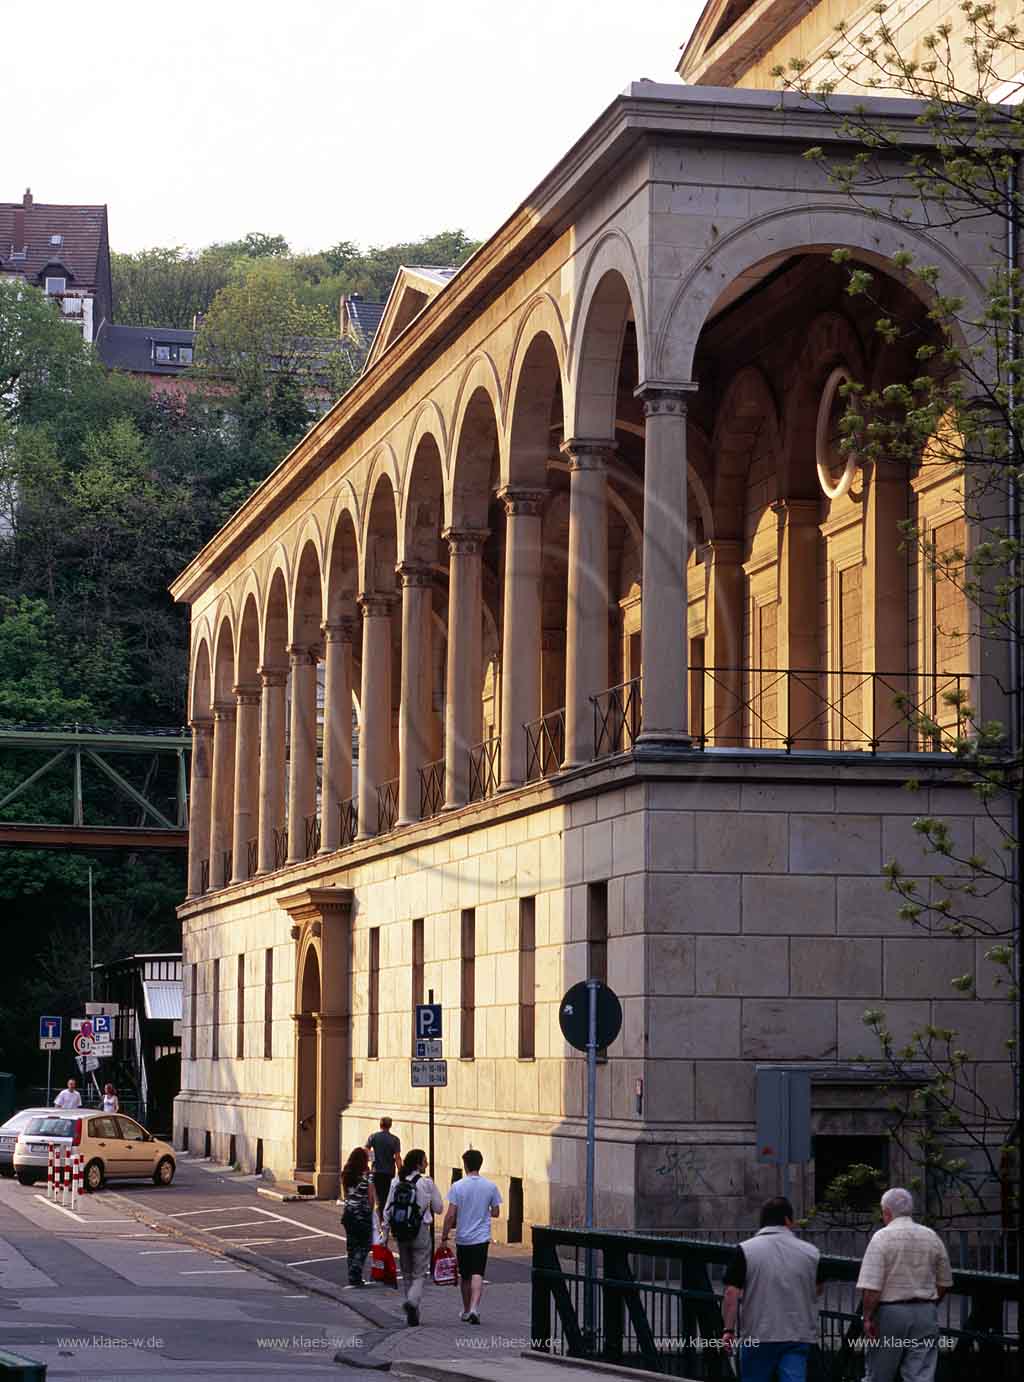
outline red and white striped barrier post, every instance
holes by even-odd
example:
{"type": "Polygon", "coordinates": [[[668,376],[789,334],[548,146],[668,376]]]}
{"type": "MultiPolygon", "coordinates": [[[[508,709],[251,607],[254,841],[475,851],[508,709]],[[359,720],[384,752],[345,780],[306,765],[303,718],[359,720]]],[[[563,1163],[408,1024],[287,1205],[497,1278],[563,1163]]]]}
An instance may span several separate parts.
{"type": "Polygon", "coordinates": [[[48,1146],[46,1198],[53,1200],[55,1196],[54,1157],[54,1146],[51,1142],[48,1146]]]}
{"type": "Polygon", "coordinates": [[[70,1153],[68,1147],[61,1147],[62,1174],[62,1190],[61,1203],[63,1207],[68,1207],[71,1193],[70,1176],[71,1167],[70,1162],[70,1153]]]}
{"type": "Polygon", "coordinates": [[[71,1157],[72,1164],[71,1205],[72,1210],[77,1210],[79,1197],[82,1192],[82,1158],[80,1154],[72,1152],[71,1157]]]}

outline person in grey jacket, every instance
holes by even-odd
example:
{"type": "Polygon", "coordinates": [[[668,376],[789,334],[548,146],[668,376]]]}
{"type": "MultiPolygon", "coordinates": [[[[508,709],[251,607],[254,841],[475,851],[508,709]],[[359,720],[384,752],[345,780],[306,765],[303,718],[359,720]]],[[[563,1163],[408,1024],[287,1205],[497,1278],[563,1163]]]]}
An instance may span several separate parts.
{"type": "Polygon", "coordinates": [[[817,1296],[820,1292],[818,1250],[794,1235],[794,1210],[789,1200],[779,1196],[766,1202],[761,1209],[759,1233],[739,1245],[735,1258],[726,1269],[723,1303],[724,1343],[731,1352],[737,1345],[737,1319],[740,1324],[740,1373],[745,1382],[805,1382],[811,1349],[818,1339],[817,1296]]]}
{"type": "Polygon", "coordinates": [[[443,1213],[443,1202],[434,1181],[426,1175],[427,1157],[423,1149],[412,1149],[406,1155],[401,1165],[398,1176],[392,1183],[384,1210],[382,1228],[386,1239],[392,1231],[396,1192],[403,1184],[410,1183],[414,1191],[416,1204],[422,1216],[415,1238],[403,1240],[396,1235],[405,1297],[402,1304],[409,1325],[414,1326],[420,1323],[420,1302],[431,1257],[433,1216],[443,1213]]]}

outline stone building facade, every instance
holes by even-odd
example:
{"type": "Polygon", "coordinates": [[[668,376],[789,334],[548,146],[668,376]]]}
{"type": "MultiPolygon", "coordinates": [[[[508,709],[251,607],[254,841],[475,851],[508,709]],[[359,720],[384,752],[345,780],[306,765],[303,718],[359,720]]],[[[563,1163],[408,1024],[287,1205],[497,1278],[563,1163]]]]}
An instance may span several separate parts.
{"type": "MultiPolygon", "coordinates": [[[[917,516],[944,546],[966,542],[956,476],[941,468],[849,465],[834,449],[840,378],[885,379],[914,366],[878,340],[829,253],[841,245],[872,270],[890,310],[926,321],[927,291],[894,264],[903,247],[939,264],[945,289],[977,303],[997,229],[975,221],[955,235],[880,218],[850,207],[802,152],[838,139],[841,116],[766,94],[638,83],[619,96],[488,243],[375,356],[368,370],[177,579],[173,592],[192,609],[190,709],[194,731],[189,895],[182,907],[186,1019],[176,1139],[336,1194],[340,1161],[387,1112],[406,1146],[426,1143],[426,1092],[410,1089],[413,1006],[431,991],[444,1006],[449,1085],[438,1094],[437,1167],[443,1184],[467,1144],[480,1147],[510,1209],[498,1232],[582,1214],[584,1064],[558,1030],[560,995],[590,973],[621,995],[625,1026],[598,1069],[598,1214],[605,1224],[651,1227],[743,1224],[778,1174],[755,1159],[753,1086],[758,1063],[811,1064],[817,1146],[884,1134],[888,1119],[861,1013],[884,1002],[897,1035],[928,1019],[963,1029],[991,1084],[1001,1081],[1006,1004],[957,995],[948,979],[975,965],[974,941],[920,939],[898,917],[881,868],[893,856],[923,877],[938,870],[913,827],[915,815],[942,810],[962,843],[993,851],[992,829],[937,740],[921,740],[894,703],[901,694],[955,730],[945,693],[962,686],[986,715],[1000,715],[998,650],[973,635],[959,594],[901,548],[899,522],[917,516]],[[359,717],[359,772],[354,794],[350,718],[359,717]]],[[[885,113],[919,140],[912,114],[889,102],[885,113]]]]}

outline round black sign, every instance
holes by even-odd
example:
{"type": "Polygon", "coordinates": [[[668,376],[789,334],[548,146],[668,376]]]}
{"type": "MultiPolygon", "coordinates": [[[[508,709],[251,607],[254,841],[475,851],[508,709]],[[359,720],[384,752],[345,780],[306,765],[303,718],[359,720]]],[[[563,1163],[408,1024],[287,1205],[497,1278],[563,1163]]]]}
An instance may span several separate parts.
{"type": "MultiPolygon", "coordinates": [[[[588,1042],[589,1012],[589,999],[587,982],[583,981],[572,986],[563,997],[559,1010],[559,1021],[562,1033],[568,1043],[580,1051],[586,1051],[588,1042]]],[[[618,1037],[622,1024],[622,1008],[617,995],[604,983],[599,982],[597,986],[597,1047],[602,1048],[611,1044],[618,1037]]]]}

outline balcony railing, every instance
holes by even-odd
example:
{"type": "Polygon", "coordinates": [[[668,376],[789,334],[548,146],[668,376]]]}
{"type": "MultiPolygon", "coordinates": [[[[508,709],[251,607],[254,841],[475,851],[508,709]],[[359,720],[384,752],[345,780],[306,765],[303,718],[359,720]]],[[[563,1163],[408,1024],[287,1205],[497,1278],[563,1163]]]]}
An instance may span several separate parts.
{"type": "Polygon", "coordinates": [[[210,861],[208,857],[200,861],[200,893],[206,893],[210,888],[210,861]]]}
{"type": "Polygon", "coordinates": [[[642,716],[641,681],[638,677],[613,687],[597,696],[590,698],[593,704],[595,757],[602,757],[631,751],[640,732],[642,716]]]}
{"type": "Polygon", "coordinates": [[[287,860],[288,850],[288,837],[286,828],[274,828],[273,832],[274,842],[274,870],[284,867],[287,860]]]}
{"type": "Polygon", "coordinates": [[[445,807],[445,763],[442,759],[426,765],[419,770],[420,786],[420,819],[427,819],[437,814],[445,807]]]}
{"type": "Polygon", "coordinates": [[[222,873],[222,882],[223,886],[227,886],[231,881],[233,874],[233,852],[230,848],[222,851],[221,861],[222,873]]]}
{"type": "Polygon", "coordinates": [[[496,794],[500,783],[500,738],[492,737],[469,750],[469,798],[471,802],[483,800],[496,794]]]}
{"type": "Polygon", "coordinates": [[[358,833],[358,803],[357,798],[353,796],[338,803],[338,808],[340,820],[339,837],[340,846],[346,846],[354,841],[358,833]]]}
{"type": "Polygon", "coordinates": [[[559,771],[565,755],[565,709],[561,708],[524,725],[527,741],[527,757],[526,780],[533,781],[547,777],[559,771]]]}
{"type": "Polygon", "coordinates": [[[378,811],[377,834],[386,833],[394,829],[398,818],[398,796],[399,782],[397,778],[379,785],[377,791],[378,811]]]}
{"type": "Polygon", "coordinates": [[[307,860],[315,856],[319,850],[321,841],[321,824],[318,816],[314,815],[304,819],[305,830],[304,832],[305,850],[304,856],[307,860]]]}
{"type": "Polygon", "coordinates": [[[246,878],[250,879],[255,876],[258,866],[258,838],[252,838],[247,841],[247,867],[246,878]]]}

